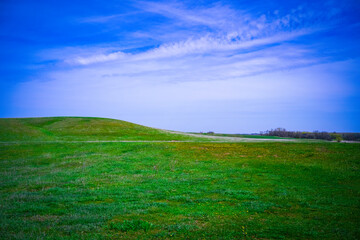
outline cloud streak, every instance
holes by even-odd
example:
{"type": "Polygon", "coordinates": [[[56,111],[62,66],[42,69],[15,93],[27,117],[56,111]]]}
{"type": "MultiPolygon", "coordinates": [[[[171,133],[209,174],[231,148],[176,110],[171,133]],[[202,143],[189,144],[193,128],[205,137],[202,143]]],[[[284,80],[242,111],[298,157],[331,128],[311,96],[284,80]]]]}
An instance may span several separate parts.
{"type": "MultiPolygon", "coordinates": [[[[67,63],[84,65],[116,60],[121,59],[127,59],[130,61],[146,58],[151,59],[163,58],[193,54],[209,54],[220,51],[250,50],[257,47],[265,47],[269,45],[276,44],[295,39],[324,29],[323,25],[317,23],[319,14],[305,12],[302,7],[292,9],[290,13],[280,16],[277,11],[268,15],[252,16],[244,10],[235,10],[226,5],[217,4],[205,7],[196,7],[192,9],[187,8],[180,2],[175,2],[168,4],[142,1],[136,3],[137,8],[144,12],[151,13],[165,17],[172,20],[164,26],[163,25],[152,27],[150,31],[144,32],[137,31],[129,34],[140,39],[144,37],[146,38],[159,39],[158,46],[143,52],[134,54],[130,52],[126,54],[119,49],[114,52],[114,50],[106,49],[97,54],[85,54],[85,56],[69,56],[69,59],[61,59],[67,63]],[[172,32],[181,32],[186,29],[183,35],[172,34],[172,32]],[[169,41],[163,36],[171,36],[169,41]],[[162,34],[155,33],[160,30],[162,34]],[[310,21],[312,26],[308,26],[310,21]],[[162,37],[155,36],[162,35],[162,37]]],[[[91,19],[87,19],[85,22],[93,21],[102,23],[117,20],[120,14],[110,15],[111,16],[96,17],[91,19]]],[[[130,15],[138,13],[131,12],[130,15]]]]}
{"type": "Polygon", "coordinates": [[[137,54],[127,54],[121,51],[109,53],[110,54],[103,53],[87,56],[72,56],[68,59],[64,59],[64,62],[71,64],[87,65],[97,63],[117,60],[121,59],[129,61],[147,59],[155,59],[197,54],[210,54],[216,52],[229,51],[244,50],[273,44],[277,44],[311,33],[311,30],[304,30],[278,34],[274,36],[265,38],[246,41],[235,40],[230,36],[226,36],[222,38],[218,38],[208,35],[198,39],[187,39],[187,40],[178,42],[161,45],[162,46],[137,54]]]}

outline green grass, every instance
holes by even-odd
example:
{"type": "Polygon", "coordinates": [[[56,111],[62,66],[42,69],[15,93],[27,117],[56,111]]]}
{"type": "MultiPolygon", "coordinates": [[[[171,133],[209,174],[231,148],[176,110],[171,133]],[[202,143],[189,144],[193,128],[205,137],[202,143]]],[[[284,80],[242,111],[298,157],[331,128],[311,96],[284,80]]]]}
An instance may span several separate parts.
{"type": "MultiPolygon", "coordinates": [[[[83,139],[76,129],[53,126],[56,122],[43,121],[34,119],[8,120],[7,129],[1,129],[3,142],[14,141],[14,143],[0,143],[0,239],[7,239],[359,239],[360,205],[360,144],[300,142],[290,143],[267,142],[251,143],[176,142],[58,142],[43,142],[46,134],[51,139],[57,138],[73,140],[67,133],[77,139],[83,139]],[[25,126],[22,132],[13,126],[25,126]],[[33,138],[42,139],[41,142],[29,141],[33,138]],[[8,136],[11,131],[17,136],[8,136]]],[[[112,131],[106,123],[103,129],[99,123],[87,128],[106,135],[93,135],[83,133],[85,139],[118,139],[117,135],[106,137],[107,133],[112,131]]],[[[161,131],[156,139],[172,139],[171,134],[161,135],[161,131]]],[[[94,124],[95,119],[89,119],[89,124],[94,124]]],[[[79,119],[69,119],[78,124],[79,119]]],[[[122,132],[120,126],[117,131],[122,132]]]]}
{"type": "Polygon", "coordinates": [[[195,140],[198,138],[189,136],[169,133],[168,132],[135,124],[129,122],[111,119],[101,118],[69,117],[50,117],[46,118],[17,118],[0,119],[0,141],[105,141],[128,140],[153,140],[180,140],[184,141],[189,140],[195,140]]]}

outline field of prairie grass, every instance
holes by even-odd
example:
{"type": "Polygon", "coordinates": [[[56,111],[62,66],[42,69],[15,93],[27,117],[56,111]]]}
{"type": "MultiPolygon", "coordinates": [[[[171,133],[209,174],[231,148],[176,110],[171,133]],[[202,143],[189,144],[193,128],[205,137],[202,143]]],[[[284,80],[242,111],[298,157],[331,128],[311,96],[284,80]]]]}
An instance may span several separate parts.
{"type": "Polygon", "coordinates": [[[359,171],[360,157],[360,144],[321,142],[253,142],[232,143],[211,142],[186,135],[173,134],[117,120],[77,118],[35,118],[31,119],[0,119],[0,239],[7,239],[360,239],[360,175],[359,171]],[[194,141],[190,142],[88,142],[97,140],[194,141]]]}

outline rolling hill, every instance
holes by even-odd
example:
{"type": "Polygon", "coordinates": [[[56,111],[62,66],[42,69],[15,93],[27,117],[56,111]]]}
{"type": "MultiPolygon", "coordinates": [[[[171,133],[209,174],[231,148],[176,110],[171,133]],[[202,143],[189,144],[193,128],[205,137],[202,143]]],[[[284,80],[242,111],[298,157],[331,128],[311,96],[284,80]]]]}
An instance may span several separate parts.
{"type": "Polygon", "coordinates": [[[289,141],[285,143],[277,139],[255,142],[221,142],[208,138],[170,132],[112,119],[72,117],[0,119],[0,239],[184,239],[359,239],[360,205],[360,144],[352,143],[289,141]]]}
{"type": "Polygon", "coordinates": [[[0,119],[0,141],[54,141],[59,140],[70,141],[105,141],[128,140],[141,140],[145,141],[149,140],[153,141],[160,140],[164,141],[179,140],[185,141],[188,140],[196,140],[197,138],[193,136],[174,134],[167,131],[148,127],[124,121],[104,118],[76,117],[45,117],[43,118],[6,118],[0,119]]]}

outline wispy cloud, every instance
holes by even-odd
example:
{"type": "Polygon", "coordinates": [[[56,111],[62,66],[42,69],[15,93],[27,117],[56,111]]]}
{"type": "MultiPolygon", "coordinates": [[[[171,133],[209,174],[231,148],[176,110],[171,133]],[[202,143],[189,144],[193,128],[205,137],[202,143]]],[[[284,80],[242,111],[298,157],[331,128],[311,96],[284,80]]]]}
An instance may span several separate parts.
{"type": "MultiPolygon", "coordinates": [[[[121,49],[111,50],[103,49],[103,52],[99,52],[92,54],[87,52],[85,55],[71,56],[67,59],[62,59],[67,63],[83,65],[91,64],[122,59],[132,61],[136,59],[154,59],[188,55],[191,54],[210,54],[221,51],[232,51],[245,50],[249,51],[253,48],[262,47],[266,47],[267,45],[278,44],[306,35],[313,33],[325,27],[315,23],[319,20],[319,14],[306,12],[303,7],[294,8],[288,13],[281,15],[276,11],[267,14],[257,14],[254,16],[244,10],[235,10],[227,5],[223,5],[219,3],[207,6],[201,6],[190,8],[186,7],[182,2],[161,3],[157,2],[137,1],[136,6],[140,11],[160,15],[172,20],[164,25],[157,25],[146,31],[127,32],[134,38],[153,38],[159,41],[159,46],[136,54],[131,53],[125,54],[121,49]],[[311,22],[312,25],[306,24],[311,22]]],[[[103,22],[112,21],[123,15],[116,14],[108,16],[90,18],[89,21],[103,22]]],[[[139,12],[132,12],[128,14],[139,14],[139,12]]]]}
{"type": "Polygon", "coordinates": [[[77,55],[70,55],[67,59],[63,59],[64,62],[71,64],[75,64],[85,65],[117,60],[121,59],[131,61],[137,60],[152,59],[175,57],[198,54],[198,55],[211,54],[218,52],[228,52],[229,55],[233,51],[251,49],[257,47],[261,47],[273,44],[279,44],[303,35],[310,34],[313,30],[303,29],[303,30],[284,33],[280,33],[276,35],[269,37],[245,41],[238,40],[234,39],[232,35],[228,35],[218,38],[208,35],[198,39],[187,39],[183,41],[172,43],[168,43],[141,53],[134,54],[121,52],[122,51],[110,52],[114,49],[101,49],[104,51],[97,54],[91,54],[91,51],[85,53],[85,56],[77,55]]]}
{"type": "MultiPolygon", "coordinates": [[[[112,81],[121,83],[130,82],[150,82],[154,84],[177,82],[244,81],[243,78],[270,72],[307,66],[327,62],[325,58],[320,57],[308,47],[292,44],[292,40],[311,34],[319,30],[318,26],[308,27],[303,24],[299,27],[291,28],[292,23],[306,21],[310,14],[302,15],[298,13],[301,9],[294,9],[291,13],[276,17],[279,13],[274,13],[272,18],[261,15],[257,17],[252,17],[244,11],[236,11],[225,5],[217,5],[192,9],[188,9],[180,2],[169,4],[149,2],[140,2],[141,10],[162,15],[177,20],[169,26],[179,25],[181,21],[189,25],[203,25],[210,28],[198,37],[187,36],[183,39],[176,41],[165,42],[156,47],[140,52],[130,52],[111,46],[76,48],[69,48],[64,51],[47,52],[48,56],[58,57],[61,62],[70,66],[70,71],[57,74],[47,77],[59,81],[66,78],[74,79],[74,76],[85,79],[94,79],[94,81],[112,81]]],[[[112,17],[104,20],[111,21],[112,17]]]]}
{"type": "Polygon", "coordinates": [[[120,59],[126,57],[126,54],[122,52],[114,52],[116,53],[104,54],[94,55],[87,57],[79,57],[81,56],[76,57],[73,59],[66,59],[65,62],[72,64],[77,64],[86,65],[96,63],[106,62],[108,61],[120,59]]]}
{"type": "Polygon", "coordinates": [[[160,3],[152,2],[147,2],[141,1],[136,4],[141,9],[145,11],[154,13],[159,14],[171,19],[175,19],[177,24],[199,25],[203,25],[220,29],[233,26],[235,21],[238,19],[237,12],[225,5],[217,4],[206,8],[202,7],[197,7],[193,9],[188,9],[180,2],[173,2],[169,4],[160,3]],[[229,23],[232,26],[228,26],[229,23]]]}

